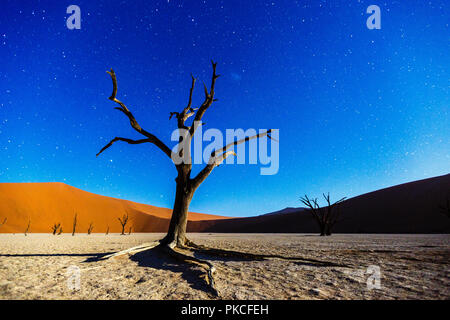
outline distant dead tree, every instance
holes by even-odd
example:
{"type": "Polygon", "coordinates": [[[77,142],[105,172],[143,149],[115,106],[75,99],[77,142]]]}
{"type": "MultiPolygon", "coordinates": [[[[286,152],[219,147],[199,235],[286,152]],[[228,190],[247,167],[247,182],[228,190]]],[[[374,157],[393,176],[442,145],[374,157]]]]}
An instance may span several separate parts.
{"type": "Polygon", "coordinates": [[[87,234],[90,235],[93,229],[93,223],[91,222],[88,228],[87,234]]]}
{"type": "Polygon", "coordinates": [[[55,235],[58,231],[61,225],[61,223],[56,223],[52,226],[51,230],[52,228],[52,234],[55,235]]]}
{"type": "Polygon", "coordinates": [[[0,227],[6,224],[7,220],[6,216],[1,224],[0,222],[0,227]]]}
{"type": "Polygon", "coordinates": [[[31,221],[29,218],[28,224],[24,232],[24,234],[26,237],[29,230],[31,222],[31,221]]]}
{"type": "Polygon", "coordinates": [[[57,235],[61,235],[63,231],[63,230],[62,226],[61,226],[57,234],[57,235]]]}
{"type": "Polygon", "coordinates": [[[128,212],[125,214],[124,214],[122,218],[119,217],[118,219],[120,223],[122,228],[121,235],[125,235],[125,227],[128,222],[129,219],[128,212]]]}
{"type": "Polygon", "coordinates": [[[300,201],[309,208],[310,213],[311,213],[318,225],[320,229],[320,236],[327,236],[331,235],[333,228],[338,221],[340,216],[341,212],[340,204],[347,198],[345,197],[331,204],[329,192],[328,194],[322,194],[327,204],[327,207],[320,207],[319,203],[317,198],[313,199],[309,199],[307,195],[300,198],[300,201]]]}
{"type": "Polygon", "coordinates": [[[107,227],[106,234],[104,235],[108,235],[109,233],[109,224],[107,227]]]}
{"type": "Polygon", "coordinates": [[[450,218],[450,196],[448,196],[446,200],[445,204],[439,205],[439,210],[445,215],[449,218],[450,218]]]}
{"type": "Polygon", "coordinates": [[[130,235],[132,230],[132,227],[130,225],[128,235],[130,235]]]}
{"type": "Polygon", "coordinates": [[[75,235],[77,222],[77,213],[75,213],[73,222],[72,235],[73,236],[75,235]]]}
{"type": "Polygon", "coordinates": [[[204,125],[202,119],[206,112],[216,100],[215,95],[216,80],[220,77],[216,72],[216,63],[212,61],[212,77],[209,89],[204,83],[204,91],[205,97],[201,105],[197,108],[192,107],[194,87],[196,80],[191,74],[191,83],[187,105],[178,112],[170,112],[169,119],[176,119],[176,129],[178,133],[178,145],[172,149],[152,133],[144,129],[138,122],[135,117],[125,104],[116,98],[118,89],[116,75],[113,69],[106,72],[111,76],[113,89],[109,99],[118,105],[115,109],[125,115],[133,129],[143,137],[137,140],[120,137],[116,137],[109,141],[97,154],[97,157],[114,144],[119,141],[134,145],[147,143],[154,144],[173,163],[177,172],[175,200],[167,234],[164,238],[142,247],[128,249],[127,252],[133,252],[147,250],[154,248],[184,263],[198,265],[204,268],[207,274],[207,281],[214,295],[219,295],[215,287],[213,275],[214,270],[213,266],[209,261],[196,258],[178,249],[206,252],[211,255],[244,257],[248,259],[256,259],[275,258],[289,260],[298,259],[305,260],[301,258],[289,258],[278,255],[259,255],[228,250],[210,248],[198,245],[186,238],[186,234],[189,206],[195,192],[216,167],[223,163],[226,158],[232,155],[237,155],[234,151],[235,146],[242,144],[254,139],[265,138],[272,139],[271,134],[274,130],[270,129],[255,135],[236,140],[212,151],[207,164],[195,176],[191,176],[192,170],[191,143],[198,127],[204,125]],[[189,118],[193,119],[191,123],[187,123],[189,118]]]}

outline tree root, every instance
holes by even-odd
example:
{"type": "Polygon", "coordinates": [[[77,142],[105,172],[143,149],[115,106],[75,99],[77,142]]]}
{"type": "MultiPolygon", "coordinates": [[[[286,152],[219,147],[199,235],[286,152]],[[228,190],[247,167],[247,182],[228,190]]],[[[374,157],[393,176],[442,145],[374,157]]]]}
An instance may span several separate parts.
{"type": "Polygon", "coordinates": [[[191,256],[180,251],[187,248],[184,248],[177,247],[175,243],[171,243],[167,244],[160,240],[149,243],[147,243],[124,250],[111,254],[104,256],[97,260],[104,260],[120,256],[127,254],[135,254],[147,250],[159,248],[163,252],[167,254],[177,260],[187,264],[191,264],[202,267],[205,270],[207,278],[206,282],[210,288],[211,292],[215,297],[219,297],[219,293],[215,285],[213,274],[215,270],[214,266],[210,262],[191,256]]]}
{"type": "Polygon", "coordinates": [[[349,266],[313,259],[308,259],[300,257],[294,257],[271,254],[254,254],[230,250],[211,248],[203,245],[199,245],[187,239],[186,240],[185,245],[181,246],[174,242],[168,243],[162,240],[147,243],[111,254],[104,256],[99,260],[103,260],[112,258],[127,254],[134,254],[155,248],[158,248],[168,255],[181,262],[202,267],[206,273],[206,280],[211,292],[215,297],[219,297],[219,292],[216,287],[213,274],[216,270],[210,261],[200,259],[185,253],[182,251],[199,252],[208,255],[226,257],[236,257],[249,260],[282,259],[281,260],[306,262],[318,266],[326,266],[347,267],[349,266]]]}
{"type": "Polygon", "coordinates": [[[174,244],[170,244],[168,245],[163,245],[164,251],[174,258],[180,261],[185,263],[198,265],[205,269],[207,277],[207,283],[209,286],[213,295],[217,297],[220,295],[215,285],[213,274],[215,270],[214,266],[208,261],[204,260],[185,254],[179,250],[184,248],[179,248],[174,244]]]}
{"type": "Polygon", "coordinates": [[[160,245],[160,240],[149,243],[145,243],[141,245],[137,246],[124,250],[111,254],[104,256],[100,259],[98,260],[103,260],[123,255],[128,254],[133,254],[154,248],[159,245],[160,245]]]}

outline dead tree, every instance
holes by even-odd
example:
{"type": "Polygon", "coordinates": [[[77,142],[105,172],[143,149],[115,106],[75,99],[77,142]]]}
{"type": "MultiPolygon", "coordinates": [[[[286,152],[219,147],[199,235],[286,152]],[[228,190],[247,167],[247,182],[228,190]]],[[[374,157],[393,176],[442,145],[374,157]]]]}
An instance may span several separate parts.
{"type": "Polygon", "coordinates": [[[122,228],[121,235],[125,235],[125,227],[128,222],[129,219],[128,212],[125,214],[124,214],[122,218],[119,217],[118,219],[120,223],[122,228]]]}
{"type": "Polygon", "coordinates": [[[106,234],[104,235],[108,235],[109,233],[109,224],[107,227],[106,234]]]}
{"type": "Polygon", "coordinates": [[[313,199],[309,199],[307,195],[300,198],[301,202],[308,207],[310,212],[317,223],[319,227],[320,231],[320,236],[327,236],[331,235],[333,228],[338,221],[340,216],[341,211],[340,204],[347,198],[345,197],[331,204],[329,192],[328,194],[322,194],[327,204],[325,207],[320,207],[319,203],[317,198],[313,199]]]}
{"type": "Polygon", "coordinates": [[[75,235],[77,222],[77,213],[75,213],[73,222],[72,235],[73,236],[75,235]]]}
{"type": "Polygon", "coordinates": [[[90,235],[93,229],[93,223],[91,222],[88,228],[87,234],[90,235]]]}
{"type": "Polygon", "coordinates": [[[131,235],[132,228],[130,225],[128,235],[131,235]]]}
{"type": "MultiPolygon", "coordinates": [[[[220,250],[197,245],[186,238],[186,230],[189,206],[196,190],[215,168],[221,164],[229,155],[235,155],[234,147],[250,140],[265,137],[271,138],[271,129],[261,133],[232,142],[218,149],[212,151],[208,162],[202,170],[195,176],[191,176],[192,163],[191,154],[191,142],[197,128],[203,124],[202,119],[206,112],[216,100],[215,95],[216,80],[220,77],[216,72],[216,63],[212,62],[212,77],[209,89],[204,83],[204,100],[198,108],[192,108],[194,87],[197,80],[192,75],[187,105],[178,112],[170,112],[169,120],[174,117],[179,134],[179,142],[177,150],[173,151],[156,136],[142,127],[125,104],[116,98],[118,89],[116,75],[113,69],[106,72],[111,76],[113,88],[112,93],[109,99],[118,105],[115,109],[124,114],[129,121],[132,128],[143,137],[137,140],[121,137],[115,137],[99,151],[98,156],[115,143],[119,141],[134,145],[148,143],[155,145],[175,166],[177,172],[176,181],[175,199],[168,231],[164,238],[151,244],[135,247],[113,255],[107,256],[105,258],[116,256],[120,254],[148,250],[152,248],[159,249],[182,262],[199,265],[207,271],[207,281],[214,295],[219,295],[213,280],[214,267],[209,261],[198,259],[182,251],[199,251],[206,252],[210,255],[230,256],[234,255],[240,257],[259,259],[271,258],[288,259],[278,255],[259,255],[228,250],[220,250]],[[188,119],[192,120],[191,124],[186,123],[188,119]]],[[[292,260],[296,259],[305,260],[301,258],[288,258],[292,260]]]]}
{"type": "Polygon", "coordinates": [[[63,230],[62,226],[61,226],[57,234],[57,235],[61,235],[63,231],[63,230]]]}
{"type": "Polygon", "coordinates": [[[31,221],[29,218],[28,224],[24,232],[24,234],[26,237],[29,230],[31,222],[31,221]]]}
{"type": "Polygon", "coordinates": [[[55,235],[58,231],[61,225],[60,223],[56,223],[52,226],[51,230],[52,228],[52,234],[55,235]]]}
{"type": "Polygon", "coordinates": [[[6,216],[1,224],[0,222],[0,227],[6,224],[7,220],[6,216]]]}

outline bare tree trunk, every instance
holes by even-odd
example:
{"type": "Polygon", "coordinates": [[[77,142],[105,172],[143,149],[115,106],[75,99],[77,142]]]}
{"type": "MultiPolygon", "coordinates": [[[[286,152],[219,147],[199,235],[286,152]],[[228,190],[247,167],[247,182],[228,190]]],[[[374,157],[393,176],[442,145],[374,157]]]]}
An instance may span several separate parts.
{"type": "Polygon", "coordinates": [[[77,213],[75,213],[73,223],[72,236],[74,236],[76,231],[77,219],[77,213]]]}
{"type": "Polygon", "coordinates": [[[193,196],[194,190],[190,187],[188,177],[183,175],[177,177],[176,195],[169,227],[168,232],[163,242],[170,244],[174,244],[182,247],[185,245],[186,235],[185,236],[186,231],[188,214],[189,206],[193,196]]]}
{"type": "Polygon", "coordinates": [[[120,218],[120,216],[118,219],[122,227],[122,230],[121,235],[125,235],[125,227],[129,219],[128,210],[127,213],[122,216],[124,217],[120,218]]]}

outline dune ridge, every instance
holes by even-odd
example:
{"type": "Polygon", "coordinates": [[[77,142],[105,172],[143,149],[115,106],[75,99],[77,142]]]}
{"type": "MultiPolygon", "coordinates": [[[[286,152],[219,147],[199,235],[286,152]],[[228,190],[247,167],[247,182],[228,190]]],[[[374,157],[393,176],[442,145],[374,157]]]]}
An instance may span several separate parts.
{"type": "MultiPolygon", "coordinates": [[[[64,233],[71,232],[74,213],[78,214],[77,232],[86,233],[90,222],[94,223],[93,233],[105,232],[108,225],[112,233],[122,231],[117,218],[128,212],[131,222],[127,225],[126,232],[131,225],[133,232],[166,232],[170,221],[171,209],[93,194],[62,183],[0,183],[0,222],[7,216],[7,223],[0,227],[0,233],[18,233],[24,231],[31,218],[31,226],[29,232],[50,232],[53,223],[62,223],[64,233]]],[[[439,211],[439,207],[450,195],[450,174],[416,181],[381,189],[351,198],[342,203],[342,221],[336,225],[335,232],[340,233],[450,233],[450,219],[439,211]]],[[[235,218],[199,213],[189,213],[187,231],[192,232],[249,233],[318,233],[318,228],[309,212],[303,208],[287,208],[258,216],[235,218]]]]}
{"type": "MultiPolygon", "coordinates": [[[[7,218],[7,223],[0,227],[0,233],[23,233],[30,219],[31,221],[29,233],[45,233],[51,231],[51,226],[55,223],[61,223],[64,233],[72,232],[73,221],[75,213],[77,213],[77,226],[76,231],[80,233],[86,233],[90,223],[93,222],[93,233],[105,232],[108,226],[110,232],[121,232],[121,227],[118,219],[128,212],[130,220],[126,227],[126,231],[132,226],[132,232],[162,232],[167,231],[171,215],[171,209],[165,208],[99,195],[82,190],[63,183],[53,182],[49,183],[0,183],[0,220],[7,218]]],[[[227,217],[191,212],[189,216],[189,221],[227,219],[227,217]]]]}
{"type": "MultiPolygon", "coordinates": [[[[396,233],[450,233],[450,219],[440,212],[439,205],[443,205],[450,194],[450,174],[435,177],[401,184],[367,193],[348,199],[342,203],[342,221],[336,224],[334,231],[338,233],[385,233],[389,234],[396,233]]],[[[287,208],[279,211],[254,217],[238,218],[231,220],[192,221],[188,226],[192,230],[200,230],[204,232],[239,233],[302,233],[319,232],[319,228],[309,212],[303,208],[287,208]]]]}

